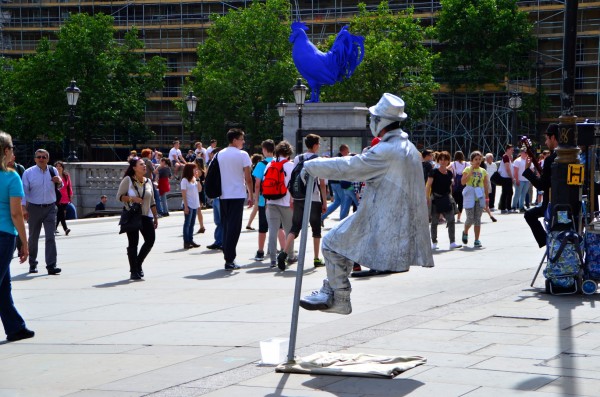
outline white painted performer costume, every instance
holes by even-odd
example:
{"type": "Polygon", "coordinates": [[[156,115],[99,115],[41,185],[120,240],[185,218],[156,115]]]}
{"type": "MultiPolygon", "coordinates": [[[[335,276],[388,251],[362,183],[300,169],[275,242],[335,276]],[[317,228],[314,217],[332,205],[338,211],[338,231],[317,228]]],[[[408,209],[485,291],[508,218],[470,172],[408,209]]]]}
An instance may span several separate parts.
{"type": "Polygon", "coordinates": [[[301,299],[300,306],[308,310],[321,310],[333,313],[348,314],[352,311],[350,301],[351,284],[348,277],[355,262],[374,270],[398,272],[408,271],[410,266],[434,267],[431,250],[426,199],[423,187],[423,174],[420,153],[408,139],[408,135],[398,127],[400,122],[406,119],[403,99],[386,92],[375,106],[369,108],[371,115],[370,127],[373,135],[381,137],[381,142],[361,155],[331,158],[318,158],[305,163],[304,168],[311,175],[334,180],[366,181],[361,202],[356,213],[343,220],[323,237],[322,248],[328,278],[324,281],[321,290],[301,299]]]}

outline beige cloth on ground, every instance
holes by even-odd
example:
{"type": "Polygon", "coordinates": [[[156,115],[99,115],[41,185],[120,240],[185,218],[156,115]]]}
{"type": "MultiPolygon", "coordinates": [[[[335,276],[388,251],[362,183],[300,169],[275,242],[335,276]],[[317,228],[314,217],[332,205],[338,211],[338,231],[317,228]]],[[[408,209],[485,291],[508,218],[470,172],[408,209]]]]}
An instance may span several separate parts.
{"type": "Polygon", "coordinates": [[[403,372],[415,367],[426,363],[426,358],[419,356],[399,356],[393,357],[359,353],[355,354],[328,352],[318,352],[306,357],[296,358],[295,363],[284,363],[276,367],[276,372],[350,376],[382,378],[392,378],[403,372]]]}

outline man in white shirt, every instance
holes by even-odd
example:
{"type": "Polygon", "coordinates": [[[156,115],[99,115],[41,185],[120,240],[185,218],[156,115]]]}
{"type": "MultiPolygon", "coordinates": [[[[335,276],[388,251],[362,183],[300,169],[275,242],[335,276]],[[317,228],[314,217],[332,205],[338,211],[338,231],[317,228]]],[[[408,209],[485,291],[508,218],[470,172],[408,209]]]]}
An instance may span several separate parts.
{"type": "Polygon", "coordinates": [[[203,147],[202,142],[199,141],[195,143],[195,151],[194,151],[196,158],[202,158],[204,161],[205,166],[207,165],[208,159],[207,150],[203,147]]]}
{"type": "Polygon", "coordinates": [[[175,140],[172,147],[169,152],[169,160],[171,161],[174,172],[177,177],[179,172],[183,170],[183,166],[185,165],[186,161],[181,152],[180,147],[180,142],[177,140],[175,140]]]}
{"type": "Polygon", "coordinates": [[[206,149],[207,163],[209,158],[210,160],[210,155],[213,150],[217,147],[217,140],[215,139],[211,139],[210,142],[210,146],[206,149]]]}
{"type": "Polygon", "coordinates": [[[29,239],[28,243],[29,255],[29,273],[37,273],[38,242],[43,225],[45,232],[45,261],[48,274],[55,275],[60,273],[61,269],[57,267],[57,251],[54,230],[55,230],[57,209],[55,204],[57,200],[55,188],[62,188],[62,181],[56,169],[49,165],[49,152],[43,149],[38,149],[35,153],[35,165],[27,169],[23,174],[22,178],[24,193],[23,204],[23,214],[29,225],[29,239]]]}
{"type": "Polygon", "coordinates": [[[242,150],[245,140],[245,132],[238,128],[233,128],[228,131],[227,136],[229,146],[219,152],[217,157],[221,175],[222,192],[220,198],[220,208],[221,222],[223,229],[223,239],[222,244],[225,262],[224,268],[227,272],[241,268],[234,263],[236,256],[236,247],[241,233],[244,202],[248,196],[248,206],[252,208],[253,202],[252,180],[251,173],[251,161],[247,152],[242,150]]]}
{"type": "Polygon", "coordinates": [[[520,157],[513,162],[513,166],[515,185],[515,191],[512,202],[512,207],[516,213],[517,209],[519,212],[524,213],[525,211],[525,204],[526,196],[529,190],[530,183],[528,179],[522,175],[526,168],[527,158],[526,148],[521,148],[520,157]]]}

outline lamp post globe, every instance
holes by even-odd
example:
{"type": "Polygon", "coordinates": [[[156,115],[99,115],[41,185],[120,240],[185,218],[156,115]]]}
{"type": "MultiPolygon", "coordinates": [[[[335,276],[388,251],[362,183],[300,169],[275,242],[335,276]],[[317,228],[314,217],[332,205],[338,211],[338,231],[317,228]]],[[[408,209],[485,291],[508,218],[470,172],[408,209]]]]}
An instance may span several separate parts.
{"type": "Polygon", "coordinates": [[[513,147],[515,147],[515,151],[518,145],[517,126],[517,113],[518,109],[522,107],[522,99],[518,92],[513,92],[509,98],[508,103],[509,108],[512,109],[512,138],[513,147]]]}
{"type": "Polygon", "coordinates": [[[76,151],[71,151],[71,142],[72,134],[74,130],[75,126],[75,110],[81,90],[76,86],[76,81],[72,79],[69,86],[65,89],[67,100],[69,108],[69,117],[70,127],[69,132],[65,138],[64,149],[63,148],[64,153],[68,155],[67,160],[68,162],[72,162],[79,161],[76,154],[76,151]]]}
{"type": "Polygon", "coordinates": [[[190,90],[185,100],[190,120],[190,142],[192,146],[194,143],[194,118],[196,110],[197,103],[198,101],[197,97],[193,95],[193,91],[190,90]]]}
{"type": "Polygon", "coordinates": [[[280,117],[281,123],[281,141],[285,140],[284,139],[284,120],[287,108],[287,103],[284,102],[284,98],[280,96],[280,100],[278,104],[276,105],[279,117],[280,117]]]}
{"type": "Polygon", "coordinates": [[[302,153],[302,143],[301,139],[302,121],[302,112],[306,97],[307,87],[302,83],[302,79],[298,78],[296,83],[291,89],[293,93],[298,112],[298,128],[296,132],[296,153],[302,153]]]}

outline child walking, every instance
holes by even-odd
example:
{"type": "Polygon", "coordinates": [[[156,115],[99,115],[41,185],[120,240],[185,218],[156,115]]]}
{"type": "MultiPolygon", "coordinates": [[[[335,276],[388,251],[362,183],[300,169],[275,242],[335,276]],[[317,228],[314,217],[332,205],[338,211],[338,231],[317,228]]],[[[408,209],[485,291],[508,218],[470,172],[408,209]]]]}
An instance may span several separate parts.
{"type": "Polygon", "coordinates": [[[474,247],[478,248],[482,246],[480,239],[482,211],[489,209],[488,186],[488,176],[486,170],[480,167],[483,157],[480,151],[475,151],[470,154],[471,165],[465,168],[462,175],[461,182],[465,187],[463,191],[463,206],[467,215],[462,236],[462,241],[465,246],[468,242],[468,233],[472,224],[474,227],[474,247]]]}

